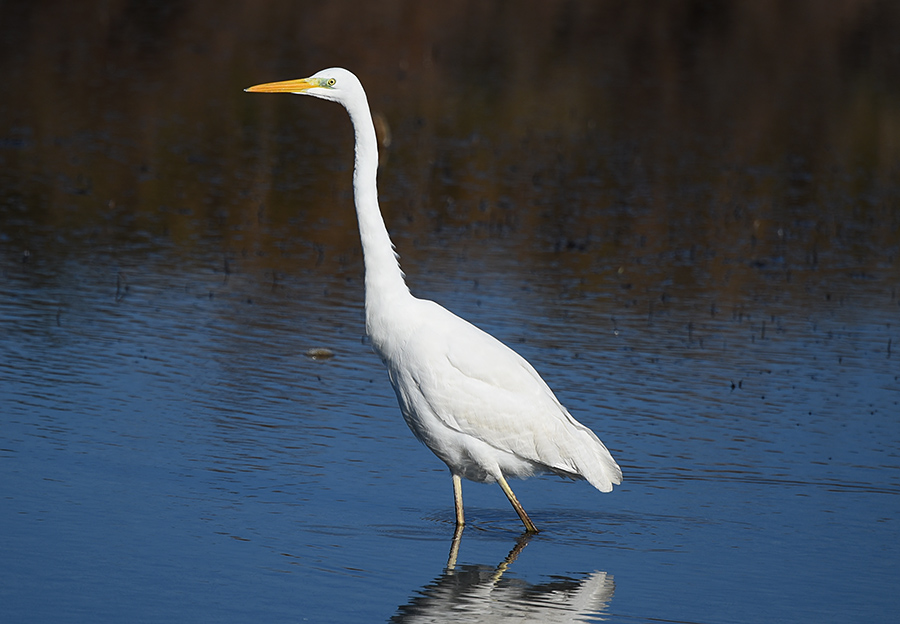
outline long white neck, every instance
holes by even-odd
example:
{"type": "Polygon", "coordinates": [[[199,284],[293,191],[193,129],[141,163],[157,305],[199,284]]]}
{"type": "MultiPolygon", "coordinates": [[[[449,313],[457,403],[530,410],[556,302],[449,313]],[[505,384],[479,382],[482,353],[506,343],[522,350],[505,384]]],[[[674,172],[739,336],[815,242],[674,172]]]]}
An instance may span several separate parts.
{"type": "Polygon", "coordinates": [[[379,208],[376,182],[378,163],[377,138],[367,101],[363,92],[362,97],[345,104],[355,130],[355,163],[353,180],[355,204],[364,259],[367,332],[372,335],[380,324],[377,319],[390,309],[392,300],[395,304],[398,297],[410,297],[409,290],[405,283],[399,263],[379,208]]]}

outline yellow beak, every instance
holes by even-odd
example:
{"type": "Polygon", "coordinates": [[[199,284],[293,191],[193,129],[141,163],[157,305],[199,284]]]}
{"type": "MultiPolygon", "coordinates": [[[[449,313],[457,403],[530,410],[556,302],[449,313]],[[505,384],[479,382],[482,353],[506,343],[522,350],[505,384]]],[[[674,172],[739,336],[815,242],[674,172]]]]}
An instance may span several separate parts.
{"type": "Polygon", "coordinates": [[[245,89],[245,92],[277,93],[301,93],[311,88],[320,86],[317,79],[298,79],[260,84],[245,89]]]}

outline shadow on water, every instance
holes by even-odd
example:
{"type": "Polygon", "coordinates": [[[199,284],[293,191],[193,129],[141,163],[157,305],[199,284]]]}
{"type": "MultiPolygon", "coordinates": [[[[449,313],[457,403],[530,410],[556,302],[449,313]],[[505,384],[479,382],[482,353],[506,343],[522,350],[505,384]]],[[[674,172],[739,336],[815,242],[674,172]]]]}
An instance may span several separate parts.
{"type": "Polygon", "coordinates": [[[531,583],[515,577],[511,567],[534,536],[526,533],[519,537],[511,551],[500,563],[495,565],[473,564],[456,564],[464,530],[459,527],[454,534],[447,565],[441,575],[425,586],[388,621],[398,623],[435,622],[465,622],[482,623],[508,621],[527,622],[580,622],[603,616],[615,591],[615,582],[610,574],[598,571],[575,578],[551,575],[552,580],[540,583],[531,583]]]}

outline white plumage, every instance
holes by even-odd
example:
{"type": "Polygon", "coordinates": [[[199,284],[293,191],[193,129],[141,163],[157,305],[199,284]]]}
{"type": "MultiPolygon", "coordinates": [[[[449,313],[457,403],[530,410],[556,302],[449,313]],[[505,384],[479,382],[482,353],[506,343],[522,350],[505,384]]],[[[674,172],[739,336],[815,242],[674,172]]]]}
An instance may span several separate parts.
{"type": "Polygon", "coordinates": [[[505,477],[525,477],[538,472],[553,472],[570,478],[583,478],[605,493],[623,478],[619,467],[598,437],[569,414],[531,365],[509,347],[434,302],[415,298],[408,291],[378,205],[376,181],[378,160],[376,135],[365,92],[357,77],[345,69],[331,67],[305,79],[262,84],[246,89],[252,92],[283,92],[309,95],[342,103],[350,115],[355,133],[354,195],[365,265],[366,328],[374,348],[386,365],[404,417],[413,433],[450,467],[453,478],[457,525],[464,525],[460,478],[499,483],[530,533],[538,531],[506,483],[505,477]]]}

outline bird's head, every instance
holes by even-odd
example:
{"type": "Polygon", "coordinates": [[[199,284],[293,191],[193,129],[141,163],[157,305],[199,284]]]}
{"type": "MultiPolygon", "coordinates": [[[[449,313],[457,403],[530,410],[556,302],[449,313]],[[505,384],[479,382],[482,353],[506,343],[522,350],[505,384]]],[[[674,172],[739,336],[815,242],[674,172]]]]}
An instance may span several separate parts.
{"type": "Polygon", "coordinates": [[[260,84],[245,89],[246,92],[279,93],[290,93],[308,95],[341,103],[346,106],[350,101],[364,94],[361,83],[353,73],[343,68],[329,68],[318,72],[312,76],[307,78],[260,84]]]}

